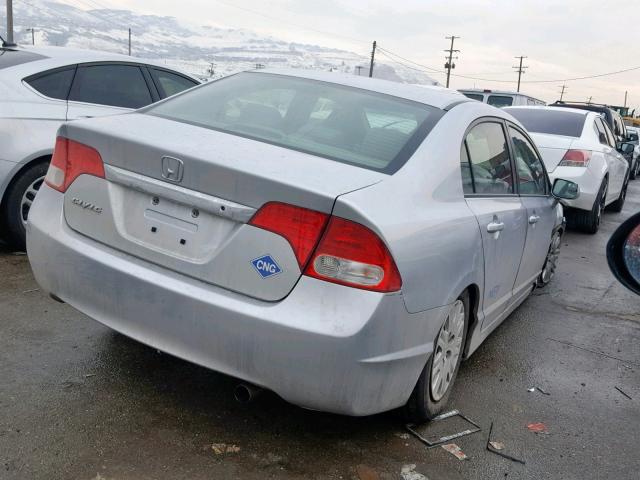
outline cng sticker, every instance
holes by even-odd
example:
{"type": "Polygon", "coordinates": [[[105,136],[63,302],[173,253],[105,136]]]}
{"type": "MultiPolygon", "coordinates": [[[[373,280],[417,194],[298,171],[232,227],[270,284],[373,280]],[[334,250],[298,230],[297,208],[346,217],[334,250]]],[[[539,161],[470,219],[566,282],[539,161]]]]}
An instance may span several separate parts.
{"type": "Polygon", "coordinates": [[[251,261],[252,264],[255,269],[262,278],[267,278],[278,274],[282,271],[280,267],[270,255],[266,254],[251,261]]]}

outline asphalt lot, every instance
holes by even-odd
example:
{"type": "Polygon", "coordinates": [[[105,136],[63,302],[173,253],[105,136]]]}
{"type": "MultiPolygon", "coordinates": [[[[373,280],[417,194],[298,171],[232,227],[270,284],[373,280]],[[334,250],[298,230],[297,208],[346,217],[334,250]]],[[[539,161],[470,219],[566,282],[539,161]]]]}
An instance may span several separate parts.
{"type": "MultiPolygon", "coordinates": [[[[236,404],[231,394],[236,380],[165,355],[113,332],[63,304],[50,300],[35,284],[26,256],[0,249],[0,479],[7,479],[258,479],[472,479],[637,479],[640,466],[638,443],[640,433],[640,298],[625,290],[609,272],[604,254],[605,243],[616,225],[640,208],[640,180],[631,183],[625,212],[605,215],[602,231],[594,236],[570,232],[564,238],[559,271],[551,285],[534,293],[462,366],[450,404],[480,424],[482,431],[455,441],[470,458],[462,462],[441,448],[429,449],[405,432],[401,418],[393,412],[366,418],[350,418],[301,410],[266,392],[249,406],[236,404]],[[505,452],[527,461],[524,466],[485,451],[489,425],[494,422],[493,438],[505,443],[505,452]],[[527,429],[528,423],[544,422],[548,434],[536,434],[527,429]],[[211,446],[222,443],[236,447],[218,455],[211,446]],[[549,395],[527,389],[536,385],[549,395]]],[[[445,433],[454,433],[457,425],[444,425],[445,433]]]]}

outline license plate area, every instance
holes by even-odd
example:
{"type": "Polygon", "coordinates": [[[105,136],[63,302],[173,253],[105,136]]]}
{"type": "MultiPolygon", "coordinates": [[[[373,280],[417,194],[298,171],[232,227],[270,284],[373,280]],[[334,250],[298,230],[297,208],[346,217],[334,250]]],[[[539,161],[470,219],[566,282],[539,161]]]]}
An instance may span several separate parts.
{"type": "Polygon", "coordinates": [[[115,216],[121,220],[122,235],[127,239],[154,251],[192,262],[203,262],[213,257],[217,248],[232,235],[234,228],[239,225],[232,220],[212,214],[191,205],[176,202],[162,197],[123,188],[120,192],[122,200],[121,206],[124,214],[115,216]]]}

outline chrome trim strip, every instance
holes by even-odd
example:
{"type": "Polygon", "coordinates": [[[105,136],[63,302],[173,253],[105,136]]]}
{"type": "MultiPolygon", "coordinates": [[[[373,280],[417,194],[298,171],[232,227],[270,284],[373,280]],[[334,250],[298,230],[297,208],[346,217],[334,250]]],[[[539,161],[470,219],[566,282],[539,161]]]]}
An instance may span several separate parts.
{"type": "Polygon", "coordinates": [[[247,206],[172,184],[117,167],[105,164],[105,178],[112,182],[147,194],[159,196],[188,206],[195,207],[221,217],[228,218],[241,223],[247,223],[256,212],[255,208],[247,206]]]}

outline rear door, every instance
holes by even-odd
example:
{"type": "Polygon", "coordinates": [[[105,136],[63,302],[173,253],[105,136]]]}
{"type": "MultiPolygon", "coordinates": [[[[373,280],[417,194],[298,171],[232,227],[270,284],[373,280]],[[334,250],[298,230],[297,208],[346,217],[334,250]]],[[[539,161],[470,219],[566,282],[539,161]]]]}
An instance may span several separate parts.
{"type": "Polygon", "coordinates": [[[549,247],[556,220],[556,201],[550,194],[550,185],[541,159],[531,141],[519,128],[509,124],[508,128],[516,170],[518,192],[522,203],[526,209],[527,229],[524,251],[514,287],[514,296],[518,296],[530,288],[542,269],[549,247]]]}
{"type": "Polygon", "coordinates": [[[70,120],[123,113],[151,104],[155,100],[142,68],[138,64],[118,63],[100,63],[96,64],[79,64],[70,92],[66,119],[70,120]]]}
{"type": "Polygon", "coordinates": [[[609,183],[606,202],[609,203],[617,199],[621,191],[625,181],[628,168],[628,162],[616,149],[615,137],[612,132],[607,123],[598,118],[596,124],[600,121],[600,127],[605,131],[605,135],[607,139],[607,145],[604,146],[604,154],[607,162],[609,173],[609,183]]]}
{"type": "Polygon", "coordinates": [[[526,210],[515,189],[515,178],[503,121],[499,119],[483,119],[470,127],[463,143],[461,157],[466,201],[478,220],[481,233],[484,253],[485,281],[482,306],[485,317],[483,329],[493,324],[511,303],[512,293],[524,247],[527,228],[526,210]]]}

